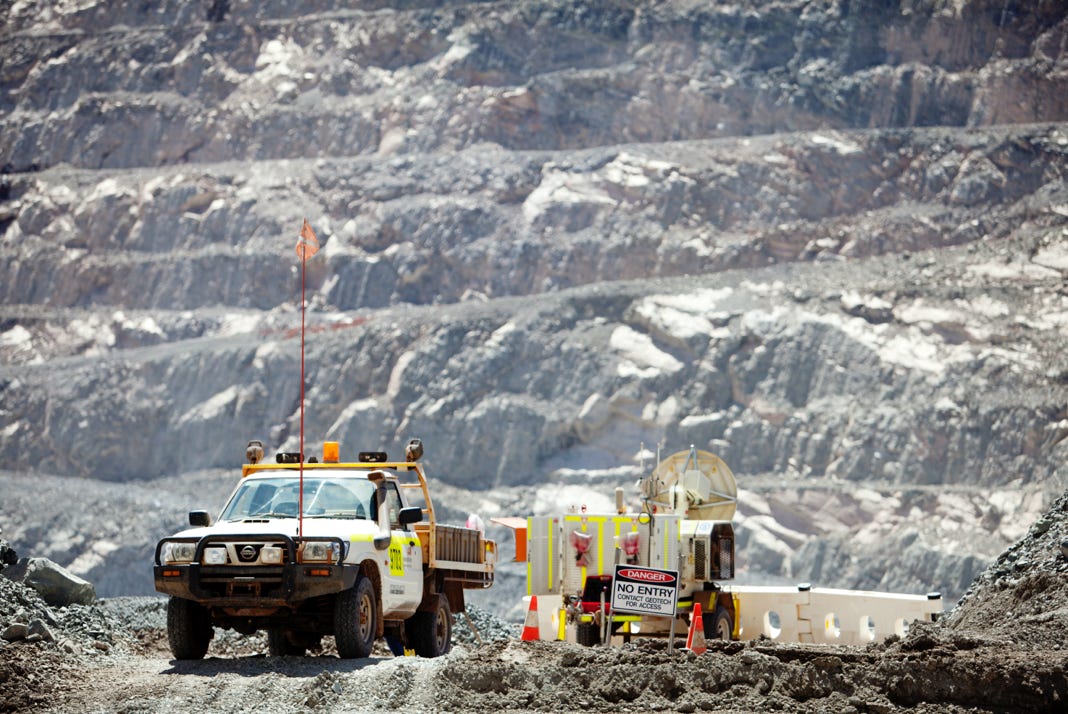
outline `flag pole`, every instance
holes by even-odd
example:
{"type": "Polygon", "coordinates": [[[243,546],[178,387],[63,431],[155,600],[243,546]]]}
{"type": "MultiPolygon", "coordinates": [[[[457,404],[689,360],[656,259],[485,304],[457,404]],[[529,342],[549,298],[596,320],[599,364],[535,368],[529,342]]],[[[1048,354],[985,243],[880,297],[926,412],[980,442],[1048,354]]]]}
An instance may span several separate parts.
{"type": "Polygon", "coordinates": [[[299,446],[298,450],[299,456],[298,516],[298,539],[302,539],[303,511],[304,441],[305,382],[305,313],[306,309],[305,288],[306,258],[302,257],[301,264],[301,347],[300,370],[300,407],[299,446]]]}
{"type": "Polygon", "coordinates": [[[296,252],[301,261],[301,316],[300,401],[299,450],[298,539],[303,539],[303,503],[304,449],[305,376],[305,326],[306,304],[305,294],[306,290],[306,262],[319,250],[319,242],[314,232],[305,217],[296,246],[296,252]]]}

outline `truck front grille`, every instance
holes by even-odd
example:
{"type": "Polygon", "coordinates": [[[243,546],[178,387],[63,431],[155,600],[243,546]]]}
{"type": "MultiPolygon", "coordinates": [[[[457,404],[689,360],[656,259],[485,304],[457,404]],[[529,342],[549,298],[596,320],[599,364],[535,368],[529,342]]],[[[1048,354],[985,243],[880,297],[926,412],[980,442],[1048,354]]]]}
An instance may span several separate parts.
{"type": "Polygon", "coordinates": [[[248,542],[227,543],[228,563],[232,565],[247,566],[261,566],[261,552],[264,547],[271,546],[282,548],[282,564],[287,564],[289,560],[289,554],[284,544],[280,543],[248,542]]]}

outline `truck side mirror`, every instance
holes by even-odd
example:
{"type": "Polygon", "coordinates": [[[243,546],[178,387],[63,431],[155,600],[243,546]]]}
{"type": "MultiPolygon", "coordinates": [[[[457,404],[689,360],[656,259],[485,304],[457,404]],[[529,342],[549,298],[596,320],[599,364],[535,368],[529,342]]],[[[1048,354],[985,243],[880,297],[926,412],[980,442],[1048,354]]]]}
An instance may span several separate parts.
{"type": "Polygon", "coordinates": [[[415,506],[401,509],[398,515],[399,522],[402,528],[405,528],[410,525],[418,522],[422,520],[422,508],[415,506]]]}
{"type": "Polygon", "coordinates": [[[194,510],[189,512],[188,516],[189,524],[196,527],[206,527],[211,525],[211,518],[209,513],[204,510],[194,510]]]}

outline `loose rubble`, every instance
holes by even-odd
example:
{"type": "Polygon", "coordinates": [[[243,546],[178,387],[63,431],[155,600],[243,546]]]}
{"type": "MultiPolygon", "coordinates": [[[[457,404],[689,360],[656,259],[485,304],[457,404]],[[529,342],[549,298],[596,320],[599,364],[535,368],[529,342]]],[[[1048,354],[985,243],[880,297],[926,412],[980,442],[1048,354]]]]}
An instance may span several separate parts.
{"type": "Polygon", "coordinates": [[[905,637],[861,647],[834,647],[757,641],[711,643],[703,656],[669,648],[664,640],[642,640],[612,648],[518,640],[520,627],[472,606],[468,615],[478,632],[477,637],[464,616],[456,617],[453,652],[437,660],[391,656],[383,645],[367,660],[338,660],[328,637],[322,649],[305,657],[268,658],[264,636],[217,631],[206,660],[196,663],[171,661],[166,642],[166,599],[157,597],[115,597],[88,604],[52,607],[29,586],[0,576],[0,712],[114,711],[117,695],[131,712],[227,712],[241,705],[271,714],[312,710],[319,712],[411,710],[465,712],[511,711],[741,711],[940,712],[1061,711],[1068,700],[1068,655],[1063,635],[1068,625],[1068,557],[1061,548],[1068,534],[1067,492],[1029,530],[1026,536],[1003,553],[976,581],[957,607],[938,623],[914,623],[905,637]]]}
{"type": "Polygon", "coordinates": [[[1064,493],[1031,527],[1025,537],[1004,551],[987,570],[978,577],[946,620],[947,629],[955,633],[1001,637],[1014,645],[1030,649],[1068,650],[1068,640],[1065,635],[1068,630],[1068,549],[1064,546],[1068,535],[1068,493],[1064,493]]]}

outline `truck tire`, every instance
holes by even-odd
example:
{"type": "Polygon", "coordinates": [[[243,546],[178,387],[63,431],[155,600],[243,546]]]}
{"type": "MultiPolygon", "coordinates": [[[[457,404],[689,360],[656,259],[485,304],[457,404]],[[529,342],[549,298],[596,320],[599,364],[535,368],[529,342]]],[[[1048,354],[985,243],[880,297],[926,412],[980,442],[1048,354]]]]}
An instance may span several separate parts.
{"type": "Polygon", "coordinates": [[[417,655],[429,658],[441,656],[447,653],[451,648],[452,615],[445,595],[440,594],[437,599],[432,610],[416,612],[409,620],[407,624],[407,635],[417,655]]]}
{"type": "Polygon", "coordinates": [[[304,656],[308,648],[296,643],[292,631],[281,628],[270,628],[267,633],[268,637],[268,649],[269,655],[273,657],[282,656],[304,656]]]}
{"type": "Polygon", "coordinates": [[[576,641],[579,645],[588,646],[595,646],[600,644],[600,628],[598,624],[594,622],[579,622],[576,627],[576,641]]]}
{"type": "Polygon", "coordinates": [[[733,618],[730,612],[722,606],[718,606],[711,615],[703,614],[702,617],[706,640],[712,639],[730,641],[733,635],[733,618]]]}
{"type": "Polygon", "coordinates": [[[335,640],[339,657],[348,659],[369,657],[377,634],[377,622],[378,614],[373,584],[367,577],[360,576],[354,587],[339,594],[336,601],[334,614],[335,640]]]}
{"type": "Polygon", "coordinates": [[[208,611],[196,602],[172,596],[168,601],[167,614],[167,625],[169,645],[175,660],[196,660],[204,658],[214,634],[208,611]]]}

